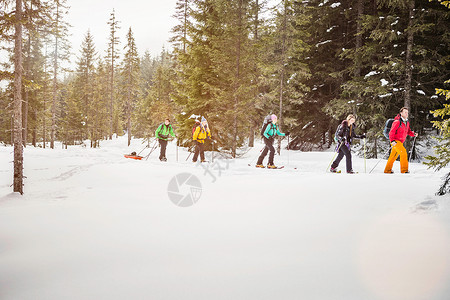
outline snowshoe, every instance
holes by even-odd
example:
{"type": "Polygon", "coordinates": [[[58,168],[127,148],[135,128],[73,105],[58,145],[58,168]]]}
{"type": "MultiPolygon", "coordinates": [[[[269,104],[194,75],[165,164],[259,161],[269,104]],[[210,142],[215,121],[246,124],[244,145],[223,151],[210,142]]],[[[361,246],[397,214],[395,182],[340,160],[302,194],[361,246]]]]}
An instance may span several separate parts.
{"type": "Polygon", "coordinates": [[[337,168],[330,168],[330,172],[333,173],[341,173],[341,171],[336,169],[337,168]]]}
{"type": "Polygon", "coordinates": [[[269,169],[281,169],[285,167],[283,166],[278,167],[272,164],[268,164],[267,167],[269,169]]]}

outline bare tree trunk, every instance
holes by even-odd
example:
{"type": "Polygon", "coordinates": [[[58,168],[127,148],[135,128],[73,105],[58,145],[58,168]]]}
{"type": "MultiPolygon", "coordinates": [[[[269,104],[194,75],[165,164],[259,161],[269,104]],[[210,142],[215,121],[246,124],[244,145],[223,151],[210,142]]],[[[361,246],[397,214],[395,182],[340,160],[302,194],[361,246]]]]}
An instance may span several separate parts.
{"type": "Polygon", "coordinates": [[[36,130],[37,124],[37,111],[35,107],[32,109],[33,115],[33,119],[34,119],[32,131],[32,144],[35,148],[36,147],[37,139],[37,128],[36,130]]]}
{"type": "Polygon", "coordinates": [[[186,54],[186,48],[187,30],[187,26],[188,8],[188,1],[190,0],[185,0],[184,15],[184,24],[183,33],[184,37],[183,42],[183,54],[186,54]]]}
{"type": "Polygon", "coordinates": [[[113,114],[114,98],[114,45],[113,43],[112,49],[112,53],[111,72],[110,91],[111,91],[109,108],[110,118],[109,122],[110,128],[109,137],[110,141],[112,139],[113,131],[113,118],[114,112],[113,114]]]}
{"type": "Polygon", "coordinates": [[[238,107],[239,101],[238,88],[240,76],[241,42],[242,20],[242,4],[243,6],[242,0],[239,0],[238,9],[238,25],[236,49],[236,85],[234,90],[235,96],[234,111],[235,109],[234,118],[234,130],[233,135],[232,158],[236,158],[237,149],[238,123],[238,107]]]}
{"type": "MultiPolygon", "coordinates": [[[[259,0],[256,0],[255,3],[256,11],[255,11],[254,32],[254,40],[256,44],[258,41],[259,18],[259,0]]],[[[258,61],[254,60],[254,77],[255,83],[254,96],[255,100],[257,99],[259,90],[258,91],[259,83],[257,74],[258,70],[257,62],[258,61]]],[[[254,125],[255,127],[255,125],[253,121],[250,127],[249,139],[248,146],[250,147],[254,147],[255,133],[254,125]]]]}
{"type": "Polygon", "coordinates": [[[362,46],[362,35],[360,34],[362,29],[362,18],[364,10],[363,0],[358,0],[357,5],[357,10],[356,31],[356,44],[355,46],[357,55],[356,58],[356,67],[354,73],[355,78],[359,77],[361,72],[361,62],[360,55],[358,51],[362,46]]]}
{"type": "MultiPolygon", "coordinates": [[[[51,142],[50,146],[53,150],[54,148],[55,137],[56,127],[56,115],[57,93],[57,82],[58,60],[58,32],[55,37],[54,63],[53,90],[53,98],[51,110],[52,114],[51,138],[51,142]]],[[[59,6],[57,3],[56,10],[56,28],[58,28],[59,16],[59,6]]]]}
{"type": "Polygon", "coordinates": [[[56,128],[56,113],[57,93],[57,66],[58,68],[57,61],[57,43],[58,38],[56,37],[55,46],[54,63],[54,67],[53,88],[53,96],[51,108],[52,117],[51,134],[51,138],[50,145],[51,149],[54,149],[55,136],[56,128]]]}
{"type": "Polygon", "coordinates": [[[405,86],[405,92],[404,107],[407,107],[410,111],[411,100],[412,66],[412,58],[413,42],[414,34],[412,30],[413,25],[414,21],[414,14],[415,2],[414,0],[410,0],[409,7],[409,17],[407,35],[406,63],[405,67],[406,71],[405,86]]]}
{"type": "Polygon", "coordinates": [[[253,122],[252,123],[250,129],[249,137],[249,141],[248,146],[250,147],[254,147],[255,133],[253,122]]]}
{"type": "Polygon", "coordinates": [[[14,172],[13,191],[23,194],[23,156],[22,133],[22,94],[21,96],[23,67],[22,66],[22,0],[16,0],[16,9],[15,32],[15,42],[14,65],[14,172]]]}
{"type": "Polygon", "coordinates": [[[132,99],[131,90],[132,83],[131,85],[132,79],[132,69],[130,69],[129,72],[129,79],[130,85],[127,92],[127,126],[128,142],[128,146],[130,146],[131,142],[131,103],[132,99]]]}
{"type": "MultiPolygon", "coordinates": [[[[279,124],[281,128],[283,122],[283,118],[282,114],[283,110],[283,98],[284,88],[285,66],[285,59],[287,32],[287,0],[284,0],[284,10],[282,40],[282,52],[281,54],[282,58],[282,62],[280,80],[280,87],[279,114],[278,119],[280,120],[279,124]]],[[[277,152],[279,155],[281,152],[281,137],[278,137],[278,141],[277,152]]]]}
{"type": "Polygon", "coordinates": [[[114,130],[114,121],[113,123],[114,115],[114,74],[115,52],[115,36],[116,30],[115,26],[116,23],[114,9],[111,22],[112,26],[111,37],[111,70],[110,87],[110,91],[109,116],[109,138],[111,141],[114,130]]]}
{"type": "MultiPolygon", "coordinates": [[[[28,89],[25,88],[24,98],[23,105],[23,114],[22,119],[23,133],[22,131],[23,146],[26,147],[27,141],[28,129],[27,131],[28,125],[28,120],[29,98],[29,93],[28,89]]],[[[28,77],[30,73],[30,67],[31,39],[31,35],[29,32],[28,36],[27,45],[27,58],[25,64],[25,78],[29,79],[28,77]]]]}

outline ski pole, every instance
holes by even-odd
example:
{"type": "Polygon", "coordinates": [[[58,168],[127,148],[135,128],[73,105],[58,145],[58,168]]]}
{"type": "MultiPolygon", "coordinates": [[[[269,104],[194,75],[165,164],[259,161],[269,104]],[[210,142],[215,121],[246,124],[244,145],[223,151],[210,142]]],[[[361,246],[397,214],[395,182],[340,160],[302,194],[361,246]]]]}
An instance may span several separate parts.
{"type": "Polygon", "coordinates": [[[176,146],[176,160],[178,163],[178,144],[179,142],[177,137],[176,146]]]}
{"type": "Polygon", "coordinates": [[[286,142],[288,142],[287,146],[288,158],[288,165],[287,163],[288,167],[290,165],[289,154],[289,144],[290,146],[289,141],[289,134],[287,137],[288,141],[286,142]]]}
{"type": "Polygon", "coordinates": [[[145,160],[148,160],[149,157],[152,153],[157,147],[157,142],[158,142],[156,138],[155,141],[155,142],[152,147],[149,153],[145,158],[145,160]]]}
{"type": "Polygon", "coordinates": [[[340,149],[343,144],[343,142],[341,142],[337,150],[329,164],[326,170],[326,172],[330,169],[331,165],[334,160],[336,156],[339,152],[340,149]]]}
{"type": "Polygon", "coordinates": [[[149,148],[149,141],[148,144],[136,155],[139,156],[140,154],[141,153],[147,148],[149,148]]]}
{"type": "Polygon", "coordinates": [[[189,153],[188,157],[186,158],[186,162],[187,161],[193,152],[192,151],[193,148],[195,148],[195,144],[194,146],[192,146],[188,149],[189,153]]]}
{"type": "Polygon", "coordinates": [[[372,167],[371,171],[368,173],[371,174],[373,170],[374,170],[381,160],[385,158],[386,154],[388,154],[391,149],[390,147],[384,154],[382,157],[383,158],[380,158],[373,168],[372,167]]]}
{"type": "Polygon", "coordinates": [[[364,138],[364,165],[365,173],[367,173],[366,164],[366,138],[364,138]]]}
{"type": "Polygon", "coordinates": [[[211,139],[212,143],[212,147],[211,160],[212,164],[214,161],[214,140],[211,139]]]}
{"type": "MultiPolygon", "coordinates": [[[[258,155],[254,157],[250,163],[249,162],[248,166],[251,166],[255,160],[257,158],[261,155],[259,153],[258,155]]],[[[259,152],[260,153],[265,149],[265,145],[259,152]]]]}
{"type": "Polygon", "coordinates": [[[138,156],[149,146],[147,145],[136,155],[138,156]]]}
{"type": "Polygon", "coordinates": [[[408,164],[409,162],[409,160],[411,160],[414,148],[415,148],[416,136],[415,136],[412,144],[408,159],[408,164]]]}

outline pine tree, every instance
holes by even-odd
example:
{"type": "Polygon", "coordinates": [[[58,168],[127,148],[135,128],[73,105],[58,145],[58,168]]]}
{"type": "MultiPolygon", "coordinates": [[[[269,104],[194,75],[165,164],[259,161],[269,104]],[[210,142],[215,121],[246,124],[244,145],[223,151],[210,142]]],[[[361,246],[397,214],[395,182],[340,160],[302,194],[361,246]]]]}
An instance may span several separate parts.
{"type": "Polygon", "coordinates": [[[110,27],[110,34],[108,42],[107,58],[106,59],[109,64],[110,81],[109,90],[110,95],[109,110],[109,139],[111,139],[114,132],[115,98],[116,89],[115,88],[115,82],[116,62],[119,58],[118,50],[119,44],[119,39],[117,31],[120,29],[119,22],[116,18],[115,13],[114,9],[110,16],[110,19],[108,23],[110,27]]]}
{"type": "MultiPolygon", "coordinates": [[[[191,131],[194,122],[190,117],[202,115],[208,118],[210,112],[213,108],[214,104],[212,99],[217,90],[217,86],[220,81],[218,78],[219,74],[213,65],[213,52],[216,51],[213,39],[219,36],[220,26],[220,18],[213,0],[196,0],[192,2],[190,13],[192,20],[192,26],[188,27],[188,42],[185,55],[177,55],[177,64],[179,64],[178,76],[178,81],[175,86],[176,90],[173,98],[182,110],[176,117],[179,130],[179,138],[182,142],[182,144],[186,144],[192,140],[191,131]]],[[[215,121],[209,119],[211,125],[215,121]]]]}
{"type": "Polygon", "coordinates": [[[139,83],[140,69],[140,59],[137,50],[134,38],[133,33],[130,27],[126,37],[127,43],[124,48],[125,52],[121,69],[122,87],[121,93],[124,99],[123,108],[125,121],[125,125],[128,137],[128,146],[130,146],[132,134],[131,132],[132,128],[132,117],[139,93],[140,81],[139,83]]]}
{"type": "Polygon", "coordinates": [[[62,61],[67,61],[70,55],[69,53],[70,45],[67,39],[68,35],[68,23],[64,21],[64,15],[68,12],[68,7],[66,4],[67,0],[54,0],[53,5],[53,23],[52,34],[54,38],[53,49],[53,84],[52,99],[51,110],[52,118],[50,146],[53,150],[56,136],[57,111],[58,105],[58,75],[61,67],[60,66],[62,61]]]}
{"type": "Polygon", "coordinates": [[[92,36],[89,29],[82,43],[80,56],[77,65],[77,85],[82,111],[82,115],[84,127],[84,138],[91,139],[91,147],[93,147],[93,132],[94,128],[91,128],[91,123],[94,119],[92,116],[92,105],[94,98],[95,80],[94,82],[95,74],[95,63],[97,54],[95,48],[92,36]]]}
{"type": "Polygon", "coordinates": [[[175,49],[175,53],[186,53],[186,49],[188,42],[188,31],[192,24],[190,18],[190,1],[192,2],[192,0],[181,0],[177,0],[175,9],[176,11],[173,17],[176,18],[179,22],[172,30],[173,35],[170,40],[175,49]]]}
{"type": "Polygon", "coordinates": [[[108,68],[107,64],[100,59],[98,62],[98,67],[94,76],[93,83],[93,100],[91,106],[91,128],[92,135],[91,139],[93,142],[93,147],[98,147],[101,145],[99,143],[102,137],[106,136],[109,131],[109,118],[108,107],[109,99],[108,95],[109,79],[108,68]]]}
{"type": "MultiPolygon", "coordinates": [[[[443,104],[442,108],[430,112],[435,116],[433,117],[439,117],[443,119],[440,121],[433,121],[433,126],[440,131],[440,135],[437,139],[439,143],[435,148],[436,156],[431,156],[425,157],[430,161],[425,163],[431,168],[432,167],[439,170],[446,166],[450,163],[450,104],[443,104]]],[[[444,177],[444,181],[437,193],[437,195],[443,195],[450,192],[450,172],[444,177]]],[[[436,94],[439,95],[444,96],[446,101],[450,101],[450,89],[441,88],[436,89],[436,94]]],[[[442,1],[441,4],[450,9],[450,1],[442,1]]],[[[448,86],[450,83],[450,79],[445,82],[448,86]]]]}
{"type": "Polygon", "coordinates": [[[47,63],[46,58],[43,52],[43,43],[41,35],[37,34],[36,36],[33,36],[31,40],[30,67],[28,75],[28,80],[30,81],[28,105],[29,105],[29,117],[27,123],[31,133],[31,138],[33,147],[37,145],[40,128],[43,120],[47,118],[47,113],[43,108],[45,99],[47,98],[45,85],[48,85],[49,79],[50,81],[49,75],[45,70],[45,66],[47,63]]]}
{"type": "MultiPolygon", "coordinates": [[[[219,140],[222,150],[230,150],[231,157],[235,158],[237,154],[237,149],[243,145],[248,136],[246,129],[252,125],[247,115],[247,109],[253,100],[253,91],[255,87],[253,72],[254,65],[252,60],[254,45],[250,39],[250,25],[252,21],[250,13],[250,1],[235,0],[233,1],[216,1],[215,5],[219,18],[224,26],[217,37],[213,37],[212,60],[212,66],[218,74],[218,80],[215,87],[216,91],[211,99],[217,104],[212,106],[210,112],[212,121],[217,132],[216,136],[219,140]]],[[[220,28],[220,24],[216,25],[220,28]]]]}
{"type": "MultiPolygon", "coordinates": [[[[314,103],[309,103],[303,107],[303,103],[307,103],[307,96],[308,88],[306,85],[307,81],[310,77],[310,72],[306,58],[309,54],[310,48],[308,45],[309,39],[308,29],[309,13],[304,4],[294,1],[281,1],[275,8],[275,14],[272,22],[274,28],[266,39],[268,43],[269,54],[266,59],[265,80],[269,87],[267,95],[266,111],[277,114],[282,119],[280,123],[282,130],[286,131],[286,127],[292,128],[294,138],[291,143],[294,148],[298,145],[306,142],[310,142],[304,135],[306,131],[300,129],[307,123],[317,122],[317,115],[311,114],[311,110],[314,106],[314,103]],[[309,113],[305,113],[307,108],[309,113]]],[[[281,145],[279,142],[277,150],[281,151],[281,145]]]]}

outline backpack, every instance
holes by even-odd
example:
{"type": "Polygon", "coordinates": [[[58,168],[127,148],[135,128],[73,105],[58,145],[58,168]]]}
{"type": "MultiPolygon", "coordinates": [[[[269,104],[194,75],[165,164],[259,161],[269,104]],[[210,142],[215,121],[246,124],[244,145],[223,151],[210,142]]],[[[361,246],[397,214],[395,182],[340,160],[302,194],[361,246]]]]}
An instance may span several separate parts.
{"type": "Polygon", "coordinates": [[[201,125],[199,123],[195,123],[192,129],[192,139],[194,136],[194,134],[197,127],[201,125]]]}
{"type": "MultiPolygon", "coordinates": [[[[383,134],[388,140],[390,139],[389,134],[391,130],[392,125],[395,120],[393,119],[388,119],[386,122],[383,132],[383,134]]],[[[403,122],[403,121],[400,120],[399,126],[397,127],[396,132],[396,134],[398,130],[401,126],[403,122]]],[[[407,128],[409,120],[408,122],[407,120],[406,124],[406,128],[407,128]]]]}
{"type": "Polygon", "coordinates": [[[341,128],[342,124],[343,123],[339,124],[336,130],[334,137],[334,141],[337,143],[339,142],[340,136],[338,134],[341,128]]]}
{"type": "Polygon", "coordinates": [[[385,126],[383,130],[383,134],[389,141],[389,135],[392,125],[395,120],[393,119],[388,119],[385,124],[385,126]]]}
{"type": "Polygon", "coordinates": [[[159,132],[158,133],[161,138],[166,139],[169,137],[170,127],[171,125],[166,126],[164,122],[162,123],[157,127],[160,128],[161,128],[159,132]],[[168,131],[168,134],[164,135],[159,133],[161,133],[164,129],[164,127],[165,125],[168,131]]]}
{"type": "Polygon", "coordinates": [[[264,133],[268,125],[272,123],[271,115],[267,115],[264,119],[260,134],[261,134],[262,137],[264,137],[264,133]]]}

